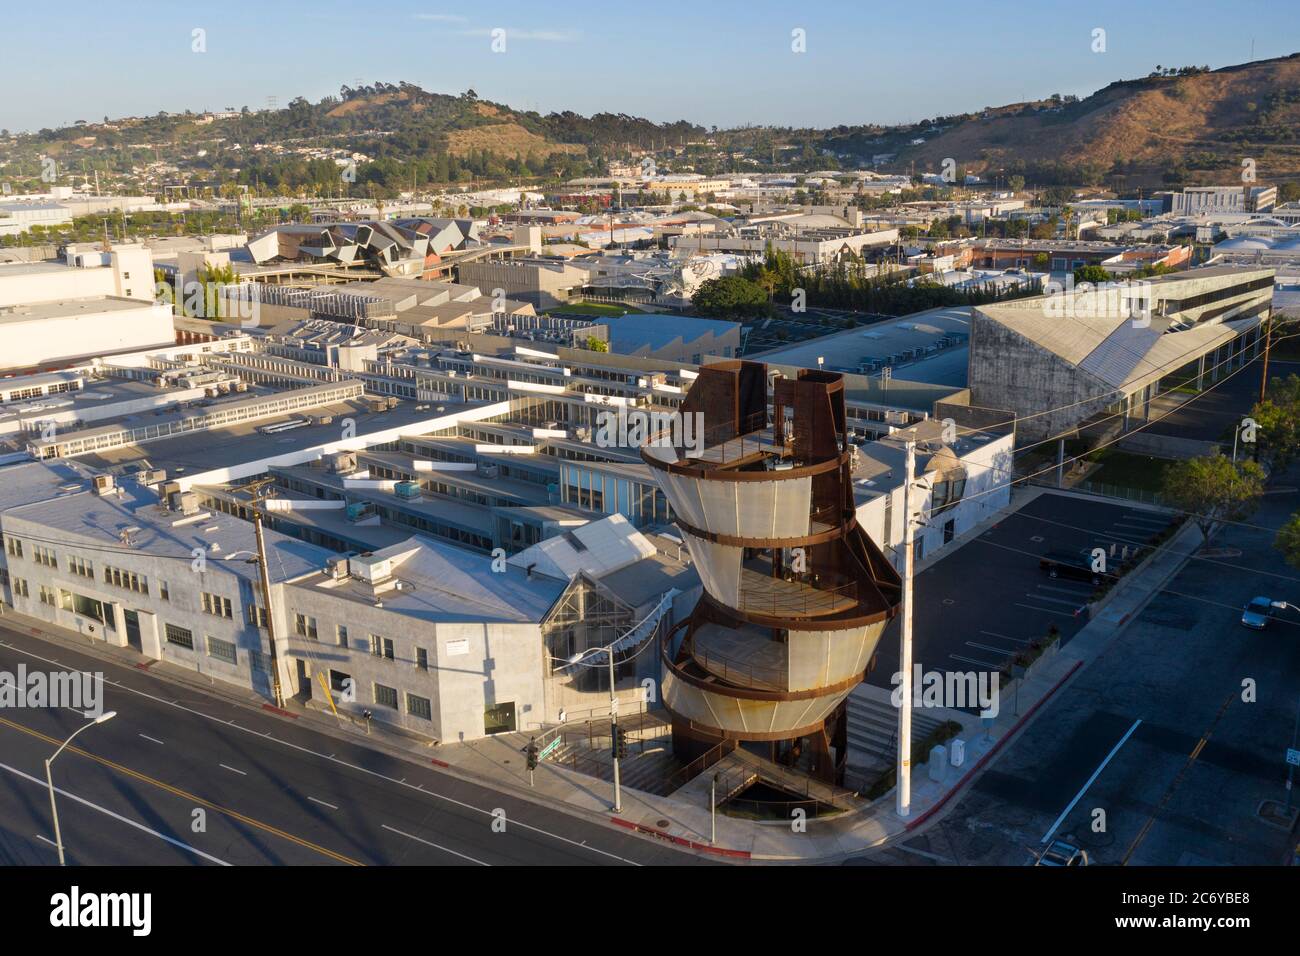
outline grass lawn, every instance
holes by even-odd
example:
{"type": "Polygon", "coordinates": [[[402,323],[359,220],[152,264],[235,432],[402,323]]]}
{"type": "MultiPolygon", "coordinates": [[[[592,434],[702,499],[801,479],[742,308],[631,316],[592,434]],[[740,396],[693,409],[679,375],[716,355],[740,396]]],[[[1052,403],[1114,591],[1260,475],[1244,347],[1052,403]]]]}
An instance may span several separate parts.
{"type": "Polygon", "coordinates": [[[549,312],[561,312],[583,314],[598,316],[618,316],[628,313],[642,313],[643,310],[631,305],[621,305],[617,306],[603,303],[568,303],[545,311],[549,312]]]}
{"type": "Polygon", "coordinates": [[[1174,461],[1108,449],[1102,449],[1090,459],[1101,463],[1101,467],[1088,476],[1088,481],[1092,482],[1156,492],[1161,490],[1165,471],[1174,461]]]}

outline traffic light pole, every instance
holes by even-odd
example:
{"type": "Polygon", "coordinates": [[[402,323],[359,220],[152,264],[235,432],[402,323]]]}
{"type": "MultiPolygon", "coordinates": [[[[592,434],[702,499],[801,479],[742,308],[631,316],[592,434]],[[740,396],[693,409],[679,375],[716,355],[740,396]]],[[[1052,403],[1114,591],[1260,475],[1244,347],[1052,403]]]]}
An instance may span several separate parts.
{"type": "Polygon", "coordinates": [[[909,440],[906,444],[905,477],[903,501],[904,538],[903,545],[904,551],[902,623],[900,641],[900,656],[901,698],[899,711],[896,780],[897,814],[902,817],[909,817],[911,797],[911,772],[912,688],[913,548],[912,492],[915,467],[915,443],[909,440]]]}

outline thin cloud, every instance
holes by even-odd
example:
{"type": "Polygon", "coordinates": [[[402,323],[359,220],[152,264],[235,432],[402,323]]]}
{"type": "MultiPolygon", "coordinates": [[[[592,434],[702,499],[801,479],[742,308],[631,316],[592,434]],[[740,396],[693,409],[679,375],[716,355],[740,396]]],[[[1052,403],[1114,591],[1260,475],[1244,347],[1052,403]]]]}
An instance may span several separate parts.
{"type": "Polygon", "coordinates": [[[458,35],[464,36],[485,37],[492,36],[494,29],[504,29],[507,41],[518,40],[567,43],[580,39],[580,34],[572,31],[530,30],[511,28],[474,28],[457,31],[458,35]]]}
{"type": "Polygon", "coordinates": [[[453,14],[433,13],[417,13],[414,18],[421,20],[437,22],[454,23],[462,23],[466,22],[467,18],[463,16],[453,14]]]}

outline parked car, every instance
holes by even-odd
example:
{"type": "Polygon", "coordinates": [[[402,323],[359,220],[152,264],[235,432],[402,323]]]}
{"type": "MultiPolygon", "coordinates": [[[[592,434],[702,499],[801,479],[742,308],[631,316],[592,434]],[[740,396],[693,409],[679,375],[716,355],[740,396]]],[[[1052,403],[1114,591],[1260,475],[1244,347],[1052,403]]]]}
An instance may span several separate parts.
{"type": "Polygon", "coordinates": [[[1272,600],[1263,596],[1256,596],[1244,607],[1241,619],[1241,624],[1252,629],[1261,630],[1265,629],[1274,616],[1275,611],[1272,600]]]}
{"type": "Polygon", "coordinates": [[[1108,572],[1093,571],[1093,561],[1091,552],[1082,550],[1076,552],[1060,550],[1047,553],[1040,560],[1040,568],[1052,578],[1064,578],[1089,582],[1094,585],[1100,584],[1104,578],[1115,576],[1108,572]]]}
{"type": "Polygon", "coordinates": [[[1086,851],[1060,840],[1053,840],[1037,857],[1035,866],[1067,867],[1074,866],[1089,866],[1089,859],[1086,851]]]}

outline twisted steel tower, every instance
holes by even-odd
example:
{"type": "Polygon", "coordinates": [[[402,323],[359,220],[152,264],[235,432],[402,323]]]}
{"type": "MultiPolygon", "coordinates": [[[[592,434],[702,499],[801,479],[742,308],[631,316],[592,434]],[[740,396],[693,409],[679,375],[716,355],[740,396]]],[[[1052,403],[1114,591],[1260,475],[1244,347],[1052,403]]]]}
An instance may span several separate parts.
{"type": "Polygon", "coordinates": [[[802,369],[797,378],[775,377],[770,424],[768,420],[768,370],[763,363],[732,361],[703,367],[680,408],[681,421],[702,422],[702,442],[686,448],[680,436],[698,433],[687,427],[660,434],[641,448],[672,507],[705,589],[691,617],[663,639],[663,697],[673,719],[674,752],[689,761],[724,742],[767,741],[773,758],[791,765],[802,757],[817,778],[839,781],[846,753],[845,700],[873,665],[876,646],[888,620],[899,611],[901,578],[856,522],[842,379],[838,374],[802,369]]]}

